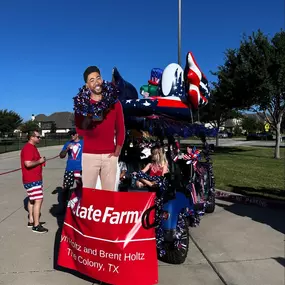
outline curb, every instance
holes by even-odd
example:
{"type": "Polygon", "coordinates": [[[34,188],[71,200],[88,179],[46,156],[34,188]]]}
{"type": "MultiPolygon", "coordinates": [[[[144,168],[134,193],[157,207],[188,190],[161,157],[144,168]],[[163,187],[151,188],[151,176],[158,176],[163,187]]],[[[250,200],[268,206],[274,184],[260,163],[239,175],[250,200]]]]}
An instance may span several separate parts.
{"type": "Polygon", "coordinates": [[[248,205],[253,205],[258,206],[264,208],[269,208],[285,210],[285,202],[277,200],[271,199],[262,198],[254,196],[247,196],[240,194],[225,191],[217,189],[216,189],[215,193],[215,197],[218,199],[248,205]]]}

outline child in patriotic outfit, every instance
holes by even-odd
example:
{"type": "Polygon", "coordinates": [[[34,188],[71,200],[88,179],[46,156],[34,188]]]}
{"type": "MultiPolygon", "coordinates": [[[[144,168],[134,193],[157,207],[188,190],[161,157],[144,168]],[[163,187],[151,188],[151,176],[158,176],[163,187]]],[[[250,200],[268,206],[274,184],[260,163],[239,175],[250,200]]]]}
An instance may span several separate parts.
{"type": "Polygon", "coordinates": [[[78,135],[76,131],[70,131],[69,133],[71,136],[71,140],[65,143],[59,155],[63,160],[68,153],[68,157],[65,170],[63,184],[63,191],[64,201],[65,207],[71,195],[70,191],[76,181],[78,187],[82,185],[81,179],[82,175],[82,158],[83,140],[80,140],[78,135]]]}
{"type": "Polygon", "coordinates": [[[43,200],[43,186],[42,167],[45,165],[46,159],[45,157],[41,157],[38,150],[36,146],[40,141],[40,134],[36,131],[31,131],[28,135],[28,141],[22,149],[20,154],[21,160],[22,180],[28,196],[28,208],[29,216],[28,227],[32,228],[33,232],[40,233],[45,233],[49,231],[41,225],[45,223],[40,223],[41,208],[43,200]]]}
{"type": "MultiPolygon", "coordinates": [[[[163,148],[159,146],[153,146],[151,149],[151,158],[152,162],[147,164],[144,169],[140,170],[144,173],[149,173],[150,178],[151,177],[158,176],[162,177],[163,176],[167,173],[169,172],[167,159],[165,154],[163,148]]],[[[150,181],[146,179],[143,178],[136,181],[136,183],[137,187],[141,188],[145,186],[152,187],[156,186],[156,182],[154,181],[150,181]]],[[[135,175],[138,173],[134,172],[133,174],[135,175]]]]}

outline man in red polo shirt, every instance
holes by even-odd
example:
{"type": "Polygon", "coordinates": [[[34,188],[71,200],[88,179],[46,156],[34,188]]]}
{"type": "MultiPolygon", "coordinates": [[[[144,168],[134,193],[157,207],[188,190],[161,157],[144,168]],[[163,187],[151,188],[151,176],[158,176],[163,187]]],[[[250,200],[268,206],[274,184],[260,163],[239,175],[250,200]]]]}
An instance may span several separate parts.
{"type": "Polygon", "coordinates": [[[74,99],[75,122],[77,133],[83,137],[84,142],[82,158],[82,175],[83,187],[92,188],[96,187],[98,176],[100,176],[102,189],[107,190],[116,191],[117,180],[118,158],[125,140],[125,131],[124,118],[122,106],[118,98],[118,90],[110,83],[103,81],[99,69],[95,66],[89,66],[83,74],[85,85],[74,99]]]}
{"type": "Polygon", "coordinates": [[[28,203],[28,208],[29,216],[28,227],[32,227],[33,232],[42,233],[48,232],[48,230],[42,226],[42,223],[40,223],[40,218],[41,208],[43,200],[43,188],[42,167],[46,160],[46,157],[41,157],[36,146],[40,141],[40,135],[37,131],[33,131],[28,134],[28,142],[24,146],[21,151],[21,158],[22,178],[25,190],[26,189],[29,200],[28,203]]]}

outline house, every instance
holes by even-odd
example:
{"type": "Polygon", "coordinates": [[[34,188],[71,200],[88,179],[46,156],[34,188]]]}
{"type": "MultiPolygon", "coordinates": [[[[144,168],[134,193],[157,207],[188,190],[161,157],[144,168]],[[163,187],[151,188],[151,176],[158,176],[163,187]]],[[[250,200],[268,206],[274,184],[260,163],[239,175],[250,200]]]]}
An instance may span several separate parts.
{"type": "Polygon", "coordinates": [[[53,128],[55,129],[56,133],[60,133],[64,134],[68,133],[71,129],[74,129],[74,114],[71,112],[56,112],[48,116],[44,114],[39,114],[35,116],[32,116],[32,121],[33,119],[39,123],[39,126],[41,130],[41,136],[45,136],[46,133],[50,133],[53,128]]]}
{"type": "Polygon", "coordinates": [[[238,127],[241,129],[242,129],[241,127],[242,123],[242,119],[240,118],[232,118],[234,119],[229,119],[225,121],[222,127],[222,130],[225,130],[232,133],[233,131],[234,133],[235,128],[238,127]]]}
{"type": "MultiPolygon", "coordinates": [[[[243,119],[237,118],[232,118],[234,119],[229,119],[222,123],[219,129],[219,131],[225,131],[232,132],[235,127],[237,126],[241,126],[242,120],[243,119]]],[[[208,128],[213,128],[213,124],[211,123],[205,123],[205,127],[208,128]]]]}
{"type": "MultiPolygon", "coordinates": [[[[243,133],[245,133],[245,129],[244,131],[242,127],[242,122],[243,118],[241,117],[237,118],[235,118],[229,119],[222,123],[222,124],[219,129],[219,131],[226,132],[235,133],[237,127],[243,133]]],[[[262,115],[258,115],[257,113],[242,113],[241,115],[244,117],[246,117],[254,119],[258,122],[260,122],[264,124],[265,126],[266,121],[265,117],[261,114],[262,115]]],[[[206,123],[205,126],[211,128],[212,126],[212,124],[210,123],[206,123]]]]}

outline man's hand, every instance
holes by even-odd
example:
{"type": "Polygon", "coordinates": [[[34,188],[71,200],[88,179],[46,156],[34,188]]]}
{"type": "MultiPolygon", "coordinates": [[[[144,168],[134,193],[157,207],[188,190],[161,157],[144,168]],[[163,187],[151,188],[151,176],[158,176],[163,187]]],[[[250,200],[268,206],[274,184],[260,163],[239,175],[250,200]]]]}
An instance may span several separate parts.
{"type": "Polygon", "coordinates": [[[114,156],[115,157],[119,157],[120,153],[117,153],[116,152],[109,154],[108,158],[109,157],[110,158],[114,156]]]}
{"type": "Polygon", "coordinates": [[[123,148],[117,145],[115,150],[116,151],[112,153],[108,156],[109,158],[113,156],[115,157],[119,157],[121,152],[121,148],[123,148]]]}
{"type": "Polygon", "coordinates": [[[67,146],[66,151],[67,151],[72,148],[73,144],[71,143],[67,146]]]}
{"type": "Polygon", "coordinates": [[[42,164],[46,162],[46,157],[41,157],[39,160],[39,164],[42,164]]]}
{"type": "Polygon", "coordinates": [[[62,150],[59,155],[61,159],[62,158],[65,158],[67,153],[73,146],[73,144],[71,143],[65,148],[67,149],[62,150]]]}

